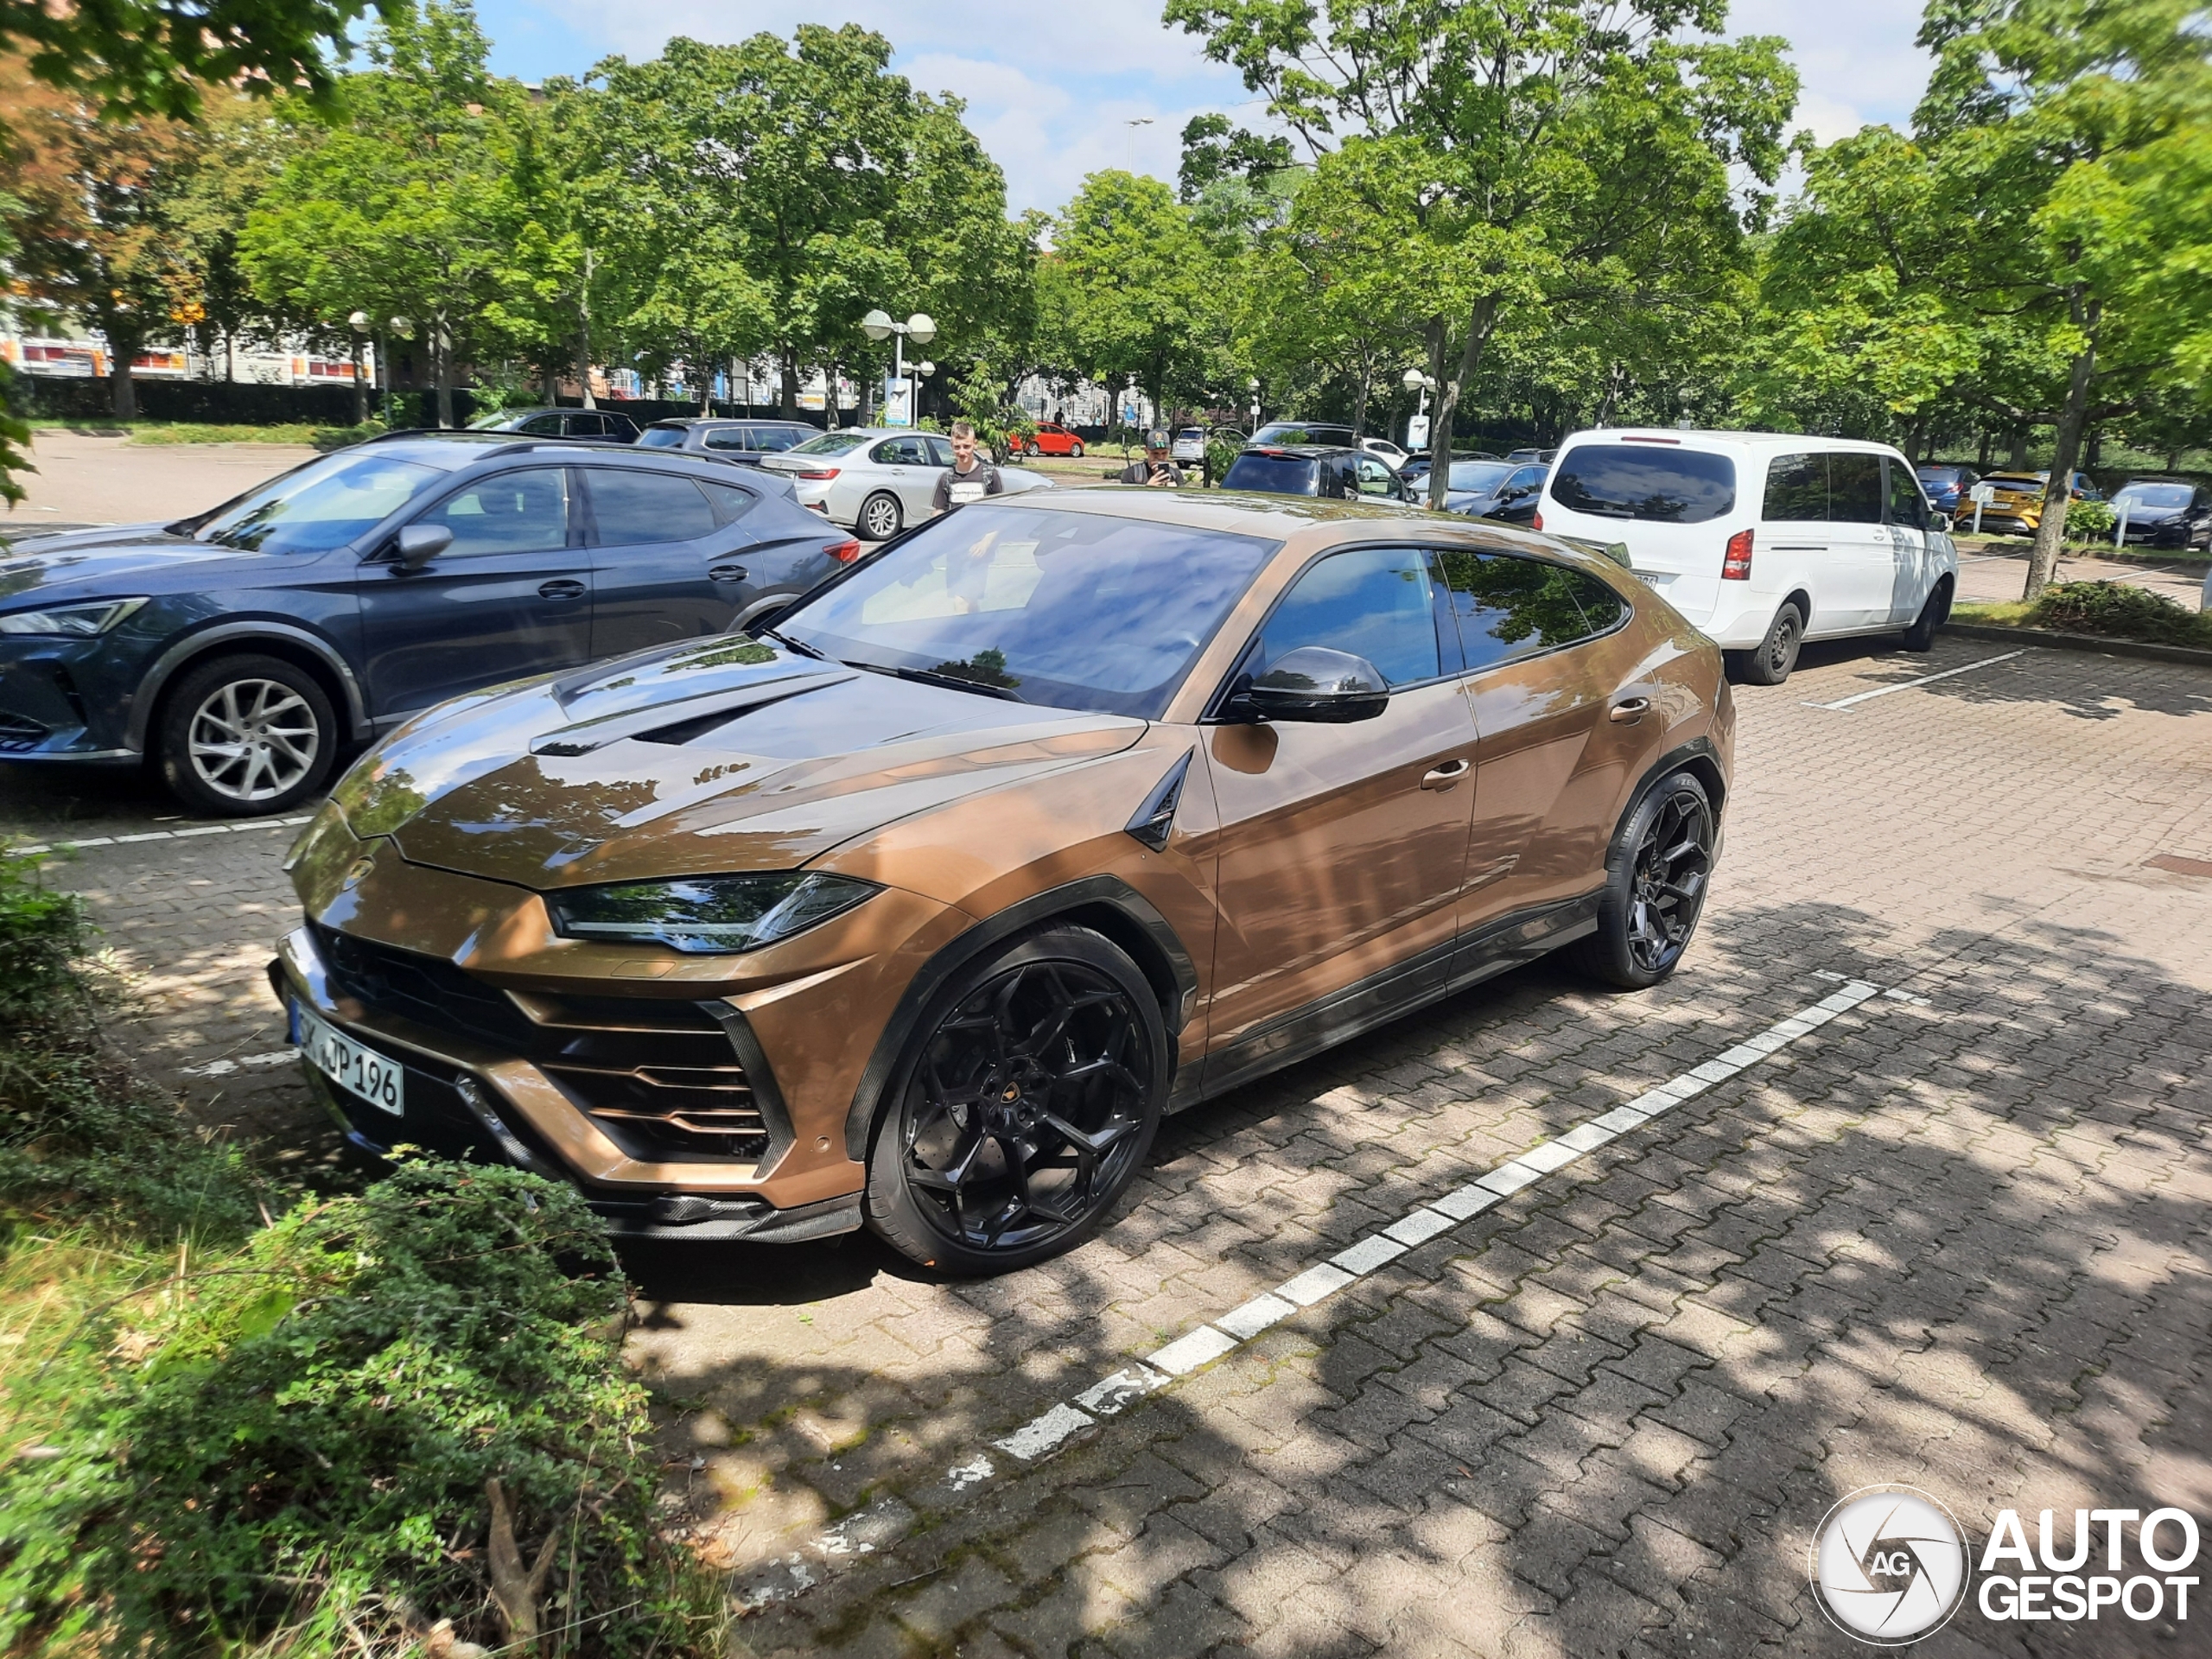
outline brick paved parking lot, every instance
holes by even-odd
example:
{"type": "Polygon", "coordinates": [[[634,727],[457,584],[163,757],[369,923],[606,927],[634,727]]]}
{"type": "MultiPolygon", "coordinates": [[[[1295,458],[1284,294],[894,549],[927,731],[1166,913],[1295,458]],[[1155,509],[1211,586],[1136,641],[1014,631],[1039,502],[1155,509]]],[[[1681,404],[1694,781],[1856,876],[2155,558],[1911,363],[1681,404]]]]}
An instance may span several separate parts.
{"type": "MultiPolygon", "coordinates": [[[[669,1516],[731,1572],[739,1653],[1670,1655],[1853,1652],[1807,1588],[1807,1545],[1836,1499],[1870,1483],[1909,1482],[1948,1503],[1979,1548],[1999,1510],[2054,1510],[2062,1551],[2074,1509],[2182,1507],[2212,1529],[2212,670],[1945,639],[1931,657],[1816,646],[1785,686],[1741,691],[1738,772],[1718,886],[1687,965],[1655,992],[1603,995],[1541,963],[1170,1123],[1125,1212],[1101,1239],[1044,1269],[979,1285],[918,1279],[862,1236],[825,1246],[632,1252],[645,1295],[632,1352],[664,1406],[669,1516]],[[1469,1182],[1594,1118],[1529,1184],[1470,1214],[1469,1182]]],[[[90,895],[137,1006],[116,1033],[208,1119],[302,1141],[303,1105],[258,969],[289,912],[276,830],[98,846],[62,869],[90,895]]],[[[2194,1593],[2187,1618],[2000,1623],[1968,1603],[1924,1648],[1930,1654],[2113,1655],[2212,1652],[2194,1593]]],[[[41,798],[18,768],[0,776],[0,823],[48,825],[73,813],[106,835],[189,829],[122,784],[83,806],[41,798]]]]}

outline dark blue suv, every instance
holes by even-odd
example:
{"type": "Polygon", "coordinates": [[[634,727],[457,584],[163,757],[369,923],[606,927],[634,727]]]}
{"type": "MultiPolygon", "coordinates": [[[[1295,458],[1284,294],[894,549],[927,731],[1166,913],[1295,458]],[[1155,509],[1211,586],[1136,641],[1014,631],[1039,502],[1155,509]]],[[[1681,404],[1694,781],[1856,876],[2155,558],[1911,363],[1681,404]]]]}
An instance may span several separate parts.
{"type": "Polygon", "coordinates": [[[492,434],[398,434],[316,459],[196,518],[26,540],[0,560],[0,760],[153,761],[178,799],[204,815],[249,815],[284,810],[324,782],[341,747],[456,695],[686,638],[757,627],[861,553],[859,543],[797,504],[787,482],[681,454],[492,434]]]}

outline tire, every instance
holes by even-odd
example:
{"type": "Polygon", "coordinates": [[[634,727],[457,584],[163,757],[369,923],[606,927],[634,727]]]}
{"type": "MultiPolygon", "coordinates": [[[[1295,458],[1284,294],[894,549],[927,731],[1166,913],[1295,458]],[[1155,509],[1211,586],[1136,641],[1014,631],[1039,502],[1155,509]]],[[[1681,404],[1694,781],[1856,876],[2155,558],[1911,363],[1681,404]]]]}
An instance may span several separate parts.
{"type": "Polygon", "coordinates": [[[856,516],[855,528],[861,536],[874,541],[884,541],[899,533],[903,523],[903,512],[897,497],[887,491],[874,493],[864,500],[856,516]]]}
{"type": "Polygon", "coordinates": [[[962,968],[930,1002],[902,1053],[874,1127],[866,1196],[867,1224],[893,1248],[921,1266],[953,1276],[986,1276],[1024,1268],[1071,1249],[1097,1230],[1132,1181],[1157,1131],[1166,1093],[1171,1050],[1155,994],[1132,960],[1103,936],[1074,925],[1052,925],[1018,937],[1003,948],[962,968]]]}
{"type": "Polygon", "coordinates": [[[1924,605],[1918,617],[1904,633],[1903,643],[1905,649],[1917,652],[1931,651],[1937,632],[1949,615],[1953,588],[1948,577],[1940,581],[1924,605]]]}
{"type": "Polygon", "coordinates": [[[1025,455],[1031,458],[1035,458],[1040,455],[1041,450],[1037,442],[1033,439],[1027,442],[1024,448],[1025,455]]]}
{"type": "Polygon", "coordinates": [[[1641,797],[1624,820],[1608,855],[1606,881],[1600,898],[1597,931],[1570,947],[1576,966],[1602,982],[1632,990],[1648,988],[1670,976],[1688,948],[1709,886],[1717,830],[1709,797],[1695,774],[1682,771],[1666,777],[1641,797]]]}
{"type": "Polygon", "coordinates": [[[1069,453],[1071,457],[1074,459],[1081,459],[1084,453],[1084,448],[1082,442],[1078,441],[1072,443],[1069,453]]]}
{"type": "Polygon", "coordinates": [[[1794,601],[1782,605],[1761,644],[1750,651],[1729,654],[1734,678],[1749,684],[1771,686],[1784,683],[1794,668],[1802,641],[1804,619],[1794,601]]]}
{"type": "Polygon", "coordinates": [[[208,817],[245,817],[284,811],[315,792],[328,777],[337,754],[338,725],[329,698],[314,676],[290,662],[264,654],[222,656],[191,668],[167,691],[156,730],[155,760],[167,789],[188,810],[208,817]]]}

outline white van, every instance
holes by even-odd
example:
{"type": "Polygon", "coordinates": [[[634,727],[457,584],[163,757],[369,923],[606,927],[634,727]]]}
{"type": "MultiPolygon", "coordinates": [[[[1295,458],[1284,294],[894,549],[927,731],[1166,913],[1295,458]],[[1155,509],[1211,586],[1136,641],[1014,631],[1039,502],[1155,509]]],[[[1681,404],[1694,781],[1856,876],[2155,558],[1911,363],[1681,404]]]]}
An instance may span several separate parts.
{"type": "Polygon", "coordinates": [[[1563,442],[1549,475],[1535,529],[1626,545],[1635,573],[1726,652],[1736,677],[1756,684],[1779,684],[1794,667],[1802,640],[1904,631],[1907,648],[1926,651],[1949,611],[1959,566],[1946,521],[1929,509],[1910,463],[1892,448],[1859,441],[1764,433],[1623,429],[1578,432],[1563,442]]]}

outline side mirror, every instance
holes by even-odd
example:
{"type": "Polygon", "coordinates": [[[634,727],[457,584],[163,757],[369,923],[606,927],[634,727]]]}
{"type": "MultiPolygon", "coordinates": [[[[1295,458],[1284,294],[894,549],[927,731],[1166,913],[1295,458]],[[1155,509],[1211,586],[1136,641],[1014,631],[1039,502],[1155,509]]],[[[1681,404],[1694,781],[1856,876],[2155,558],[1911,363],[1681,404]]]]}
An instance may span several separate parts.
{"type": "Polygon", "coordinates": [[[1932,527],[1942,533],[1949,534],[1952,529],[1954,521],[1951,515],[1938,512],[1931,514],[1932,527]]]}
{"type": "Polygon", "coordinates": [[[1351,723],[1376,718],[1384,713],[1389,696],[1386,682],[1370,662],[1355,654],[1319,645],[1295,648],[1249,682],[1235,702],[1238,713],[1270,721],[1314,723],[1351,723]]]}
{"type": "Polygon", "coordinates": [[[418,571],[450,546],[454,539],[453,529],[447,525],[416,524],[402,527],[396,541],[397,567],[405,572],[418,571]]]}

